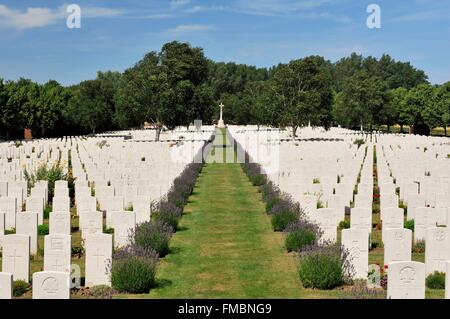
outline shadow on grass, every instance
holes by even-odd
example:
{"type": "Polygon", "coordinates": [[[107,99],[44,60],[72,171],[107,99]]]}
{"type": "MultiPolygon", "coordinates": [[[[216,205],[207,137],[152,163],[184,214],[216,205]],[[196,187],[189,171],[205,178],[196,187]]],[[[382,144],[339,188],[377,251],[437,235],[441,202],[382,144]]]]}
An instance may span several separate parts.
{"type": "Polygon", "coordinates": [[[154,288],[152,289],[159,289],[168,287],[172,286],[173,283],[172,280],[161,278],[156,280],[156,284],[154,288]]]}

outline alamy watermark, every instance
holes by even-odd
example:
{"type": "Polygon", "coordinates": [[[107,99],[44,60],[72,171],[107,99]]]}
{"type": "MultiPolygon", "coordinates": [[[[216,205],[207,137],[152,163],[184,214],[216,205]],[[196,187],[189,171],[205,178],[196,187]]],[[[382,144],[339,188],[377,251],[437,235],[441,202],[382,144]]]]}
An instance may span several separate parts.
{"type": "Polygon", "coordinates": [[[367,8],[367,13],[371,13],[370,14],[367,19],[366,24],[369,29],[380,29],[381,27],[381,7],[377,4],[369,4],[367,8]]]}
{"type": "Polygon", "coordinates": [[[67,28],[72,29],[80,29],[81,27],[81,8],[79,5],[75,4],[71,4],[67,6],[66,11],[69,14],[66,21],[67,28]]]}

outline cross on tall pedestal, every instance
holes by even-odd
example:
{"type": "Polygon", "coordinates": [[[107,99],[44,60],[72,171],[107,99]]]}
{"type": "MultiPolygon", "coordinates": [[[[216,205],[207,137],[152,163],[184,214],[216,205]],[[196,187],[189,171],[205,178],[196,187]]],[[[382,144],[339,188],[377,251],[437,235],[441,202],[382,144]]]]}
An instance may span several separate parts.
{"type": "Polygon", "coordinates": [[[223,116],[223,108],[224,106],[222,102],[219,106],[220,106],[220,119],[219,119],[217,127],[220,128],[224,128],[226,127],[224,123],[223,116]]]}

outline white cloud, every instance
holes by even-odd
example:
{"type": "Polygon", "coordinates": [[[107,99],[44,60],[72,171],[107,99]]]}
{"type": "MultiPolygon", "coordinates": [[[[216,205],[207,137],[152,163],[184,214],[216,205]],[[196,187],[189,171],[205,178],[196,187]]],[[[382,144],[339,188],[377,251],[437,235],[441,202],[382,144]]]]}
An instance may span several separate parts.
{"type": "MultiPolygon", "coordinates": [[[[36,7],[30,7],[23,11],[12,9],[4,5],[0,5],[0,27],[5,27],[22,30],[24,29],[39,28],[54,24],[59,21],[67,18],[68,14],[66,11],[67,5],[58,8],[54,9],[43,7],[40,8],[36,7]]],[[[125,13],[123,10],[100,7],[81,7],[82,18],[96,18],[117,16],[125,13]]]]}
{"type": "Polygon", "coordinates": [[[183,35],[195,33],[204,32],[214,30],[214,27],[210,25],[192,24],[188,24],[190,25],[180,25],[174,28],[166,30],[164,33],[170,35],[183,35]]]}
{"type": "Polygon", "coordinates": [[[181,7],[185,6],[191,3],[191,0],[171,0],[170,4],[171,8],[175,9],[181,7]]]}

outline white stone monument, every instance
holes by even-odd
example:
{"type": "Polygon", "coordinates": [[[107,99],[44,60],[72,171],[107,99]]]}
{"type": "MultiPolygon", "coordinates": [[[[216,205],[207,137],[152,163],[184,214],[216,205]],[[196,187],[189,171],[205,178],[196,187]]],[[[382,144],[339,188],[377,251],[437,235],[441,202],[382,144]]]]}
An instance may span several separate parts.
{"type": "Polygon", "coordinates": [[[220,105],[220,119],[219,119],[217,127],[221,129],[226,128],[223,118],[223,108],[224,106],[222,102],[220,105]]]}
{"type": "Polygon", "coordinates": [[[0,300],[12,299],[13,293],[13,277],[12,273],[0,272],[0,300]]]}
{"type": "Polygon", "coordinates": [[[71,217],[69,213],[61,212],[50,212],[49,217],[49,234],[57,234],[70,235],[71,233],[71,217]]]}
{"type": "Polygon", "coordinates": [[[111,286],[110,273],[110,268],[112,261],[112,257],[113,239],[111,234],[90,234],[86,236],[85,245],[86,264],[85,275],[85,286],[90,287],[100,285],[104,285],[111,286]]]}
{"type": "Polygon", "coordinates": [[[412,253],[412,231],[408,229],[390,229],[385,232],[384,245],[384,264],[387,265],[393,262],[402,261],[411,261],[412,253]]]}
{"type": "Polygon", "coordinates": [[[70,272],[71,268],[71,236],[62,234],[53,234],[45,236],[44,243],[44,271],[70,272]]]}
{"type": "Polygon", "coordinates": [[[43,271],[41,272],[37,272],[33,274],[33,299],[70,299],[70,272],[43,271]]]}
{"type": "Polygon", "coordinates": [[[31,255],[37,255],[38,243],[37,239],[38,231],[38,213],[27,212],[25,213],[18,213],[16,216],[16,234],[21,235],[26,235],[30,236],[30,251],[31,255]]]}
{"type": "Polygon", "coordinates": [[[342,244],[344,248],[348,250],[349,255],[349,259],[353,267],[354,272],[353,277],[355,279],[367,279],[368,274],[369,254],[368,248],[369,244],[369,234],[367,230],[363,229],[346,229],[342,231],[342,244]]]}
{"type": "Polygon", "coordinates": [[[389,264],[388,276],[387,299],[425,299],[425,264],[417,262],[394,262],[389,264]]]}
{"type": "Polygon", "coordinates": [[[30,237],[27,235],[6,235],[3,239],[2,262],[2,272],[12,273],[14,281],[18,280],[22,280],[29,283],[29,268],[30,246],[30,237]]]}

